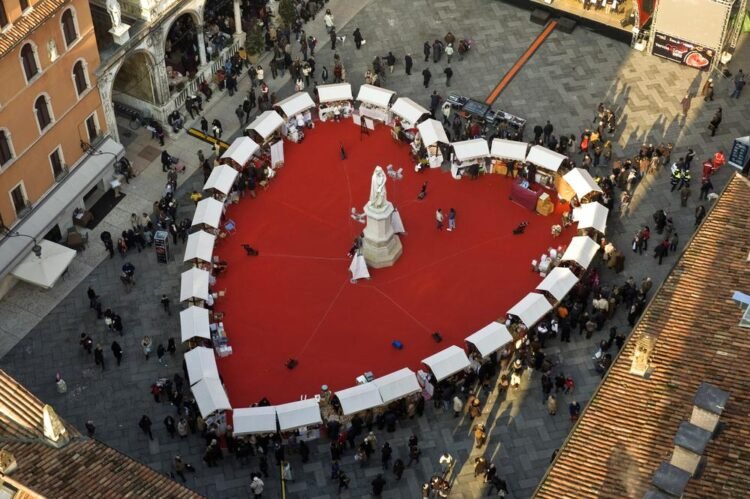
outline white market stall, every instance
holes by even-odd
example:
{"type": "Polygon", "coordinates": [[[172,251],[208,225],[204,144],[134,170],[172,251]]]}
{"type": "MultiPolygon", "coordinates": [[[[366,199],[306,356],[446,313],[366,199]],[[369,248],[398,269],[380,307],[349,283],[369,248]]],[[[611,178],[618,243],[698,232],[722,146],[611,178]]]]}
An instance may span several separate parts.
{"type": "Polygon", "coordinates": [[[336,84],[320,85],[316,87],[319,103],[318,113],[320,121],[326,121],[330,119],[337,120],[351,116],[353,108],[353,99],[351,83],[334,83],[336,84]]]}
{"type": "Polygon", "coordinates": [[[67,269],[70,264],[76,256],[75,250],[48,240],[43,239],[37,243],[41,248],[41,255],[39,256],[31,252],[15,267],[11,273],[16,278],[47,290],[52,288],[57,281],[67,269]]]}
{"type": "Polygon", "coordinates": [[[359,110],[360,117],[366,117],[386,123],[390,122],[390,104],[395,92],[393,91],[367,84],[361,85],[356,100],[360,103],[359,110]]]}
{"type": "Polygon", "coordinates": [[[597,202],[584,203],[579,207],[573,209],[572,216],[573,221],[578,222],[578,230],[593,229],[603,235],[606,233],[607,218],[609,210],[603,205],[597,202]]]}
{"type": "Polygon", "coordinates": [[[218,377],[214,378],[205,378],[200,381],[191,387],[192,392],[202,417],[204,418],[218,411],[224,411],[232,409],[225,391],[218,377]]]}
{"type": "Polygon", "coordinates": [[[452,143],[454,153],[454,157],[451,166],[451,170],[452,176],[456,179],[460,179],[465,169],[472,165],[478,164],[481,171],[485,164],[490,154],[489,148],[486,140],[482,138],[456,142],[452,143]]]}
{"type": "Polygon", "coordinates": [[[391,402],[421,391],[421,388],[417,380],[416,374],[408,368],[404,368],[379,378],[374,379],[370,384],[376,385],[384,404],[387,404],[391,402]]]}
{"type": "Polygon", "coordinates": [[[315,106],[314,101],[307,92],[299,92],[281,101],[274,106],[285,120],[283,130],[285,137],[294,142],[300,142],[304,137],[304,128],[314,128],[311,111],[315,106]]]}
{"type": "Polygon", "coordinates": [[[539,293],[531,292],[509,310],[508,314],[519,318],[524,325],[529,328],[533,326],[543,317],[552,310],[552,306],[545,296],[539,293]]]}
{"type": "Polygon", "coordinates": [[[563,176],[563,180],[558,191],[559,196],[569,202],[575,196],[580,201],[585,201],[590,194],[598,193],[602,193],[602,190],[587,170],[580,168],[574,168],[563,176]]]}
{"type": "Polygon", "coordinates": [[[514,162],[525,162],[528,149],[527,143],[505,139],[495,138],[492,142],[490,153],[492,160],[492,170],[494,173],[507,174],[507,168],[512,168],[514,162]]]}
{"type": "Polygon", "coordinates": [[[561,261],[566,262],[570,261],[574,262],[585,269],[589,267],[590,264],[600,248],[599,244],[591,238],[587,236],[577,236],[572,238],[570,243],[562,256],[561,261]]]}
{"type": "Polygon", "coordinates": [[[191,226],[200,226],[204,229],[210,228],[216,230],[220,229],[221,218],[223,214],[224,206],[223,202],[213,198],[205,198],[198,202],[195,211],[191,226]]]}
{"type": "Polygon", "coordinates": [[[246,131],[255,142],[263,147],[269,146],[271,142],[274,142],[280,135],[280,131],[284,124],[284,119],[277,112],[269,110],[262,113],[252,122],[246,127],[246,131]]]}
{"type": "Polygon", "coordinates": [[[505,325],[497,322],[493,322],[479,330],[466,338],[465,341],[474,347],[482,357],[486,357],[513,341],[513,337],[505,325]]]}
{"type": "Polygon", "coordinates": [[[201,230],[188,235],[183,262],[187,262],[191,261],[195,263],[202,262],[211,263],[216,236],[207,232],[201,230]]]}
{"type": "Polygon", "coordinates": [[[411,129],[416,127],[421,121],[430,116],[430,112],[426,109],[415,102],[411,99],[406,97],[399,97],[391,107],[391,113],[399,117],[403,129],[411,129]]]}
{"type": "Polygon", "coordinates": [[[381,397],[377,385],[373,383],[365,383],[353,387],[335,392],[335,394],[340,402],[343,413],[345,416],[383,405],[383,401],[381,397]]]}
{"type": "Polygon", "coordinates": [[[219,376],[214,351],[206,347],[199,346],[188,351],[184,354],[184,358],[188,373],[189,383],[191,386],[206,378],[218,378],[219,376]]]}
{"type": "Polygon", "coordinates": [[[213,168],[209,177],[204,185],[203,190],[210,192],[221,200],[226,198],[230,192],[235,181],[239,173],[236,169],[231,166],[225,164],[221,164],[213,168]]]}
{"type": "Polygon", "coordinates": [[[557,172],[567,158],[565,155],[556,152],[539,145],[532,146],[526,158],[526,162],[531,163],[544,171],[536,170],[535,181],[536,182],[549,187],[554,187],[557,172]]]}
{"type": "Polygon", "coordinates": [[[318,401],[314,398],[293,402],[279,405],[275,407],[278,419],[279,426],[281,431],[287,431],[299,428],[322,423],[322,420],[318,401]]]}
{"type": "Polygon", "coordinates": [[[427,358],[422,360],[422,363],[429,367],[438,382],[468,367],[470,363],[465,351],[460,347],[453,345],[427,358]]]}
{"type": "Polygon", "coordinates": [[[250,434],[259,434],[276,433],[277,428],[276,407],[265,406],[263,407],[235,408],[232,413],[233,432],[235,436],[250,434]]]}
{"type": "Polygon", "coordinates": [[[235,168],[240,169],[245,166],[250,160],[260,149],[259,145],[249,137],[243,136],[234,140],[230,146],[221,157],[222,160],[232,163],[235,168]]]}
{"type": "Polygon", "coordinates": [[[181,279],[180,302],[187,301],[192,303],[198,301],[204,301],[208,299],[209,279],[209,272],[195,267],[182,273],[181,279]]]}
{"type": "Polygon", "coordinates": [[[427,119],[417,125],[420,140],[425,147],[428,153],[428,160],[431,168],[436,168],[442,166],[443,158],[441,150],[439,146],[440,143],[448,145],[451,144],[441,122],[434,119],[427,119]]]}
{"type": "Polygon", "coordinates": [[[180,312],[181,342],[189,341],[194,338],[202,338],[210,340],[211,338],[209,326],[209,311],[204,308],[195,306],[191,306],[180,312]]]}
{"type": "Polygon", "coordinates": [[[565,267],[554,267],[541,283],[537,286],[536,290],[547,292],[558,302],[562,301],[571,289],[575,286],[578,281],[578,277],[569,269],[565,267]]]}

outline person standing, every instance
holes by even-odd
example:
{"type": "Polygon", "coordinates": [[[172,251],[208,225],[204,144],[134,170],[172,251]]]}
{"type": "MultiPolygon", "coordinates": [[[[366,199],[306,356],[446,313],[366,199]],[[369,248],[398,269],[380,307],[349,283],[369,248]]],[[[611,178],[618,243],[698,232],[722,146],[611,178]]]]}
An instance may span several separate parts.
{"type": "Polygon", "coordinates": [[[164,419],[163,421],[166,429],[168,433],[171,438],[174,438],[176,434],[176,425],[174,419],[171,415],[167,415],[164,419]]]}
{"type": "Polygon", "coordinates": [[[739,98],[742,90],[745,84],[745,76],[742,69],[740,69],[734,79],[734,91],[730,94],[730,98],[739,98]]]}
{"type": "Polygon", "coordinates": [[[235,114],[238,118],[240,127],[242,127],[245,122],[245,113],[242,104],[238,104],[238,105],[235,110],[235,114]]]}
{"type": "Polygon", "coordinates": [[[695,214],[695,226],[698,226],[702,221],[705,216],[706,212],[704,205],[700,205],[696,207],[695,214]]]}
{"type": "Polygon", "coordinates": [[[153,440],[153,436],[151,431],[151,427],[152,423],[150,419],[147,415],[143,415],[138,424],[144,433],[148,435],[150,440],[153,440]]]}
{"type": "Polygon", "coordinates": [[[399,458],[395,460],[393,467],[393,472],[395,475],[397,480],[400,480],[404,471],[405,467],[404,463],[402,459],[399,458]]]}
{"type": "Polygon", "coordinates": [[[105,370],[104,359],[103,350],[101,346],[101,344],[97,344],[95,349],[94,350],[94,356],[95,364],[101,366],[102,371],[105,370]]]}
{"type": "Polygon", "coordinates": [[[456,226],[456,212],[454,208],[450,208],[448,216],[448,231],[452,231],[455,230],[456,226]]]}
{"type": "Polygon", "coordinates": [[[389,467],[392,454],[392,449],[389,443],[385,442],[381,449],[381,461],[383,470],[387,470],[389,467]]]}
{"type": "Polygon", "coordinates": [[[436,219],[436,226],[437,230],[442,231],[443,225],[444,216],[441,208],[438,208],[435,215],[436,219]]]}
{"type": "Polygon", "coordinates": [[[425,88],[429,87],[430,80],[432,75],[428,68],[426,68],[422,71],[423,79],[423,84],[425,88]]]}
{"type": "Polygon", "coordinates": [[[355,44],[357,50],[360,50],[362,45],[363,41],[364,40],[359,28],[358,27],[353,31],[353,36],[355,44]]]}
{"type": "Polygon", "coordinates": [[[87,429],[87,434],[89,438],[93,438],[95,434],[96,428],[94,424],[93,420],[89,420],[85,423],[86,431],[87,429]]]}
{"type": "Polygon", "coordinates": [[[722,120],[722,109],[720,106],[709,123],[709,128],[711,131],[711,137],[715,136],[715,134],[722,120]]]}
{"type": "Polygon", "coordinates": [[[166,294],[162,294],[160,301],[161,304],[164,310],[167,314],[171,316],[170,304],[170,300],[166,294]]]}
{"type": "Polygon", "coordinates": [[[186,478],[184,474],[185,468],[185,464],[182,460],[180,455],[174,456],[173,463],[172,463],[175,474],[179,476],[184,484],[186,482],[186,478]]]}
{"type": "Polygon", "coordinates": [[[79,342],[82,347],[88,354],[92,354],[93,344],[93,340],[90,336],[85,333],[81,333],[81,339],[79,342]]]}
{"type": "Polygon", "coordinates": [[[201,116],[200,123],[201,130],[204,135],[208,135],[209,127],[207,119],[203,116],[201,116]]]}
{"type": "Polygon", "coordinates": [[[96,301],[98,300],[98,296],[94,290],[91,286],[89,286],[87,292],[87,296],[89,300],[90,308],[95,308],[96,301]]]}
{"type": "Polygon", "coordinates": [[[447,57],[447,61],[449,65],[451,62],[452,56],[454,53],[453,43],[448,43],[445,49],[445,53],[447,57]]]}
{"type": "Polygon", "coordinates": [[[157,354],[158,362],[164,366],[164,367],[168,367],[166,360],[164,357],[166,353],[166,350],[164,346],[160,343],[157,348],[157,354]]]}
{"type": "Polygon", "coordinates": [[[450,67],[446,67],[444,70],[444,74],[446,75],[446,86],[450,86],[450,81],[453,75],[453,72],[451,68],[450,67]]]}
{"type": "Polygon", "coordinates": [[[327,32],[331,32],[334,28],[335,23],[335,19],[332,13],[331,13],[330,9],[326,9],[326,12],[324,18],[324,22],[326,29],[327,32]]]}
{"type": "Polygon", "coordinates": [[[389,50],[388,54],[385,59],[386,59],[386,63],[389,69],[389,73],[393,73],[396,60],[396,59],[392,52],[390,51],[389,50]]]}
{"type": "Polygon", "coordinates": [[[425,40],[423,47],[423,52],[425,57],[424,62],[428,62],[431,51],[431,46],[429,42],[425,40]]]}
{"type": "Polygon", "coordinates": [[[411,54],[407,53],[404,58],[405,68],[406,75],[410,76],[413,64],[413,60],[411,54]]]}
{"type": "Polygon", "coordinates": [[[378,474],[375,479],[371,482],[373,495],[376,499],[382,496],[382,493],[386,483],[386,481],[382,475],[383,474],[378,474]]]}
{"type": "Polygon", "coordinates": [[[264,482],[258,476],[254,476],[250,485],[250,489],[253,494],[254,499],[261,498],[264,488],[264,482]]]}
{"type": "MultiPolygon", "coordinates": [[[[543,142],[545,146],[549,144],[550,138],[553,132],[554,128],[550,121],[549,122],[548,120],[543,128],[543,142]]],[[[594,165],[594,166],[598,166],[598,160],[594,165]]]]}
{"type": "Polygon", "coordinates": [[[334,50],[336,49],[337,34],[336,33],[335,27],[331,26],[329,32],[331,43],[331,49],[334,50]]]}
{"type": "Polygon", "coordinates": [[[669,249],[674,252],[678,251],[677,250],[678,242],[678,235],[675,231],[670,238],[670,244],[669,249]]]}
{"type": "Polygon", "coordinates": [[[122,357],[122,353],[123,351],[120,345],[115,341],[113,341],[111,345],[111,349],[115,358],[116,358],[118,367],[121,363],[122,357]]]}
{"type": "Polygon", "coordinates": [[[148,360],[151,352],[152,350],[152,341],[150,337],[148,336],[144,336],[141,342],[142,349],[146,360],[148,360]]]}
{"type": "Polygon", "coordinates": [[[701,90],[701,94],[704,98],[704,102],[711,101],[713,100],[713,79],[709,78],[704,84],[701,90]]]}

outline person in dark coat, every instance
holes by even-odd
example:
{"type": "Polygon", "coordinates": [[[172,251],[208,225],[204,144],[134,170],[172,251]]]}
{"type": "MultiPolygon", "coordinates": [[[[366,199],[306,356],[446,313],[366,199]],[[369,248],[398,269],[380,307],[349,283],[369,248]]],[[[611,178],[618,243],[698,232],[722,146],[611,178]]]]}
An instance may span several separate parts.
{"type": "Polygon", "coordinates": [[[427,41],[425,42],[424,43],[423,50],[425,58],[424,61],[427,62],[429,61],[429,57],[431,52],[431,47],[430,43],[427,41]]]}
{"type": "Polygon", "coordinates": [[[446,67],[444,70],[444,74],[446,75],[446,86],[450,86],[450,82],[453,75],[453,71],[452,70],[450,67],[446,67]]]}
{"type": "Polygon", "coordinates": [[[360,50],[363,41],[363,37],[361,33],[359,28],[356,28],[353,33],[353,36],[355,44],[357,50],[360,50]]]}
{"type": "Polygon", "coordinates": [[[406,53],[404,60],[405,64],[405,69],[406,75],[411,75],[412,65],[413,67],[413,62],[411,54],[406,53]]]}
{"type": "Polygon", "coordinates": [[[122,357],[122,353],[123,351],[121,346],[115,341],[113,341],[111,347],[113,354],[117,361],[117,363],[118,367],[121,363],[122,357]]]}
{"type": "Polygon", "coordinates": [[[715,134],[722,120],[722,108],[720,107],[716,112],[710,122],[709,127],[711,131],[711,137],[715,136],[715,134]]]}
{"type": "Polygon", "coordinates": [[[429,88],[429,83],[432,75],[428,68],[426,68],[422,71],[423,79],[423,84],[425,88],[429,88]]]}

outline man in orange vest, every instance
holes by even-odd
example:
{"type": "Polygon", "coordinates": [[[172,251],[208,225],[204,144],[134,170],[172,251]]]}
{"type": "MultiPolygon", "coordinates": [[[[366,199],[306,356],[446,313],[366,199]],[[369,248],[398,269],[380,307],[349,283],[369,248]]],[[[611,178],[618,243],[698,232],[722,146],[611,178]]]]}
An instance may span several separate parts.
{"type": "Polygon", "coordinates": [[[713,168],[715,172],[717,170],[726,163],[726,158],[723,152],[723,151],[720,150],[714,154],[713,161],[713,168]]]}

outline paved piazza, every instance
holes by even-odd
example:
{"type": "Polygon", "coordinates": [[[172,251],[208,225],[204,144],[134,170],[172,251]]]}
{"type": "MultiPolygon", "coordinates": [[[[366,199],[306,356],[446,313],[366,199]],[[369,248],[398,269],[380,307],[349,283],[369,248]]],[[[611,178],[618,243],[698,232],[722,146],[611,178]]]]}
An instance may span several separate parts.
{"type": "MultiPolygon", "coordinates": [[[[185,485],[210,498],[249,497],[250,472],[257,470],[256,458],[241,466],[231,455],[211,469],[201,462],[204,444],[198,436],[170,439],[161,422],[174,408],[154,402],[148,388],[157,378],[182,372],[180,355],[168,359],[168,368],[143,357],[139,344],[143,335],[152,335],[155,345],[179,334],[177,307],[183,245],[177,246],[175,262],[158,266],[151,251],[127,256],[136,268],[137,286],[127,295],[118,279],[121,258],[106,259],[97,234],[104,228],[118,234],[127,225],[130,212],[149,211],[165,182],[158,158],[149,166],[138,153],[151,142],[143,129],[128,138],[128,155],[142,172],[125,190],[127,197],[90,236],[93,243],[61,288],[71,293],[41,292],[21,284],[1,303],[2,367],[80,429],[89,418],[97,425],[96,438],[160,471],[169,472],[172,457],[178,453],[197,468],[185,485]],[[89,308],[85,290],[89,285],[123,318],[125,359],[118,368],[108,348],[113,338],[89,308]],[[90,334],[105,347],[106,370],[102,372],[77,344],[82,331],[90,334]],[[150,442],[136,426],[141,414],[148,414],[154,423],[155,439],[150,442]],[[157,300],[163,292],[172,297],[173,315],[166,317],[157,300]],[[70,391],[62,396],[54,390],[57,371],[66,379],[70,391]],[[45,316],[28,334],[24,334],[39,316],[45,316]]],[[[747,94],[729,104],[729,81],[718,81],[714,103],[695,98],[686,119],[681,118],[680,100],[690,90],[695,96],[707,75],[643,54],[593,32],[579,28],[571,35],[555,31],[503,92],[494,106],[527,119],[527,139],[534,125],[550,120],[558,133],[577,134],[590,124],[599,101],[616,107],[619,121],[614,157],[634,154],[642,142],[675,142],[674,159],[692,146],[698,154],[693,167],[693,194],[686,207],[680,207],[678,193],[670,193],[667,173],[646,178],[638,187],[631,216],[621,220],[611,214],[608,235],[626,256],[625,271],[618,275],[605,268],[602,273],[604,283],[619,284],[630,274],[638,281],[648,275],[659,285],[676,260],[672,255],[659,267],[649,253],[639,256],[628,250],[633,233],[660,207],[672,213],[682,248],[692,232],[702,160],[718,148],[729,149],[733,138],[746,134],[747,94]],[[711,138],[706,126],[717,107],[724,106],[724,120],[716,137],[711,138]]],[[[433,76],[432,88],[445,97],[450,89],[482,101],[542,29],[529,21],[529,12],[493,0],[374,0],[368,1],[330,0],[341,34],[348,37],[339,50],[356,93],[366,68],[376,55],[385,56],[390,49],[399,58],[394,74],[388,74],[384,86],[428,106],[428,92],[422,85],[422,44],[452,31],[457,38],[470,37],[477,43],[465,59],[450,64],[455,74],[451,88],[445,88],[444,63],[428,63],[433,76]],[[357,52],[350,34],[358,25],[368,43],[357,52]],[[415,60],[413,76],[404,75],[403,54],[410,50],[415,60]]],[[[569,345],[552,340],[544,351],[561,361],[561,370],[576,380],[574,395],[561,395],[559,415],[550,417],[541,402],[539,373],[526,371],[521,389],[498,401],[493,393],[483,409],[490,440],[482,450],[508,484],[514,498],[528,498],[543,475],[554,450],[560,446],[571,428],[566,409],[572,396],[584,406],[599,381],[591,362],[598,338],[586,340],[574,333],[569,345]]],[[[418,434],[423,458],[405,472],[400,482],[388,471],[385,498],[419,498],[419,487],[438,467],[438,457],[447,450],[459,460],[451,498],[474,498],[487,493],[480,479],[473,478],[472,463],[476,455],[468,417],[457,418],[428,404],[423,417],[401,422],[394,434],[376,430],[379,445],[389,440],[396,456],[407,460],[407,438],[418,434]]],[[[297,454],[290,457],[295,480],[288,485],[287,498],[338,498],[336,483],[329,479],[329,441],[314,441],[309,463],[303,465],[297,454]]],[[[381,471],[378,451],[366,467],[355,464],[353,451],[348,451],[341,462],[352,484],[340,497],[370,497],[370,481],[381,471]]],[[[227,130],[237,131],[233,111],[249,86],[244,77],[238,94],[211,100],[205,114],[209,120],[221,116],[227,130]]],[[[167,149],[187,160],[190,171],[196,171],[195,151],[211,149],[182,134],[168,138],[167,149]]],[[[333,72],[333,54],[320,17],[306,29],[320,40],[315,62],[333,72]]],[[[201,186],[202,176],[190,173],[180,179],[181,218],[193,214],[188,192],[201,186]]],[[[272,465],[264,497],[280,497],[279,473],[272,465]]],[[[282,97],[292,93],[287,78],[274,80],[270,87],[282,97]]],[[[740,49],[731,68],[749,67],[745,48],[740,49]]],[[[726,166],[713,181],[719,193],[731,172],[726,166]]],[[[610,325],[628,329],[622,309],[610,325]]]]}

